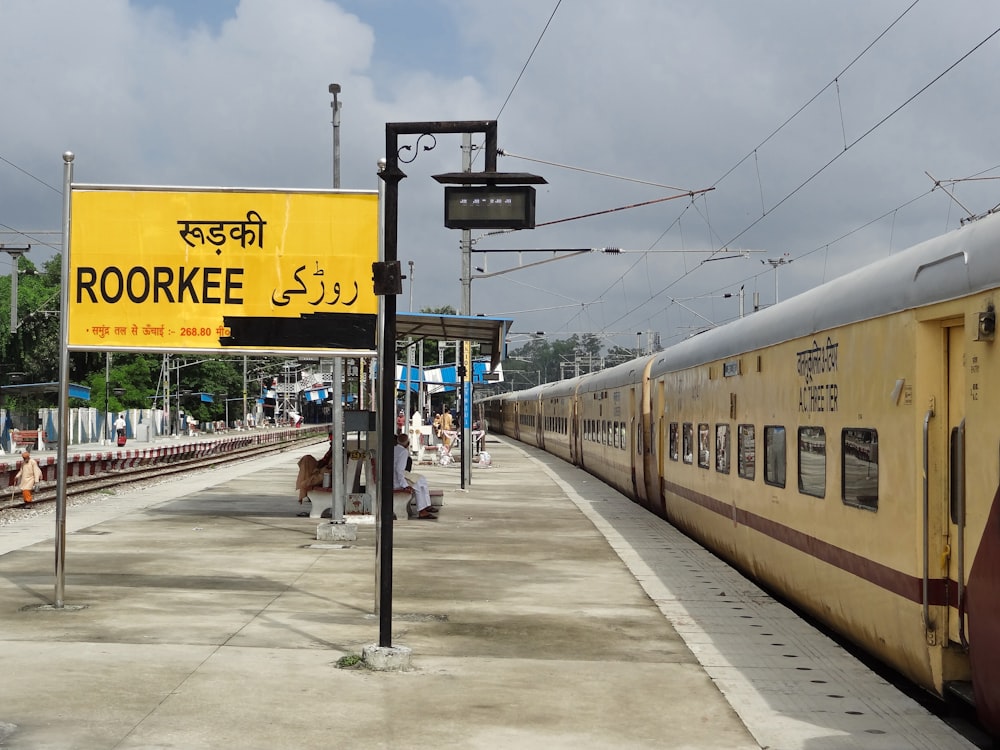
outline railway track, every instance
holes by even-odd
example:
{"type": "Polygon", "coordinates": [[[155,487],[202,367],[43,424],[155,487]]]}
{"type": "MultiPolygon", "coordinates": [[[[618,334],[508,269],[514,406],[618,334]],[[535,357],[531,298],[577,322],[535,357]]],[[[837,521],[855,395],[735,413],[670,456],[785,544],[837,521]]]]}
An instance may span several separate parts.
{"type": "MultiPolygon", "coordinates": [[[[297,434],[291,433],[288,438],[267,442],[248,442],[244,445],[236,443],[219,452],[202,453],[196,450],[173,455],[120,458],[96,457],[88,461],[94,472],[84,476],[68,476],[66,484],[66,498],[69,503],[85,497],[90,498],[104,491],[121,486],[153,481],[282,452],[298,446],[312,444],[325,437],[325,432],[304,432],[297,434]]],[[[0,525],[15,520],[24,514],[53,506],[57,496],[57,481],[47,479],[34,489],[35,500],[29,508],[24,506],[19,489],[15,486],[8,487],[0,499],[0,525]]]]}

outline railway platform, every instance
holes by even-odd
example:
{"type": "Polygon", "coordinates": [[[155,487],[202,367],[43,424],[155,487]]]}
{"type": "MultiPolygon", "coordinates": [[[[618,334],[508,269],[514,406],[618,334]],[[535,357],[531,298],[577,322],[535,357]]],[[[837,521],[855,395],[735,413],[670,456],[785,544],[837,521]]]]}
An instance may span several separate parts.
{"type": "Polygon", "coordinates": [[[461,491],[457,467],[419,466],[433,487],[446,491],[439,519],[394,523],[392,644],[412,649],[412,670],[390,673],[337,665],[379,639],[375,600],[375,526],[370,516],[347,518],[359,527],[355,542],[318,543],[316,520],[299,517],[294,482],[298,456],[323,452],[325,442],[76,503],[68,507],[64,607],[52,608],[54,510],[39,509],[0,529],[0,748],[93,750],[316,747],[522,749],[639,748],[817,750],[975,747],[693,542],[583,472],[528,447],[490,437],[491,468],[473,468],[470,486],[461,491]]]}

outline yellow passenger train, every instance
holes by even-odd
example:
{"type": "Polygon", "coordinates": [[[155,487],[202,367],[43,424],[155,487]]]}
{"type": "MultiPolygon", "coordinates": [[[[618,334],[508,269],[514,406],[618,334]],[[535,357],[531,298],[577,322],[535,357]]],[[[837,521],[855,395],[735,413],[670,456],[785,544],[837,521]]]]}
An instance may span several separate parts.
{"type": "Polygon", "coordinates": [[[486,400],[491,428],[564,458],[598,476],[917,683],[941,695],[951,691],[974,701],[982,723],[1000,737],[1000,343],[996,339],[996,304],[1000,289],[1000,217],[994,214],[747,317],[693,337],[666,350],[607,370],[486,400]]]}

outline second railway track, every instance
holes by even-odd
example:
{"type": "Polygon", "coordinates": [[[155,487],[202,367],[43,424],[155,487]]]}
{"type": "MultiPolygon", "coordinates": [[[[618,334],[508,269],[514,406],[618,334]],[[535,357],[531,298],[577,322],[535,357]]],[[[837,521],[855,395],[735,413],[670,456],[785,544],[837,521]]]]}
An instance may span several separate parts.
{"type": "MultiPolygon", "coordinates": [[[[318,442],[325,434],[325,430],[307,429],[303,430],[278,430],[231,437],[221,436],[179,446],[170,446],[170,450],[153,448],[125,451],[108,451],[91,453],[70,451],[71,461],[66,482],[66,498],[71,500],[122,485],[159,479],[281,452],[297,446],[318,442]]],[[[0,523],[17,517],[19,511],[32,509],[24,506],[19,488],[11,483],[20,462],[10,462],[7,473],[7,485],[0,497],[0,523]]],[[[54,457],[37,457],[45,475],[43,482],[36,488],[34,505],[44,507],[56,501],[58,487],[54,457]]]]}

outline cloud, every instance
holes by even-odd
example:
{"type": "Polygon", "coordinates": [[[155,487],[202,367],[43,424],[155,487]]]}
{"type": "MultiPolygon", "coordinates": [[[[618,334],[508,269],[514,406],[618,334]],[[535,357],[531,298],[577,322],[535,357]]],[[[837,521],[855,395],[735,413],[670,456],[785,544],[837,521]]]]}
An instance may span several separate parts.
{"type": "MultiPolygon", "coordinates": [[[[493,314],[547,307],[539,312],[511,314],[518,330],[629,332],[617,342],[633,347],[637,330],[654,330],[669,342],[706,321],[735,317],[736,302],[711,296],[743,287],[772,303],[775,272],[760,260],[789,253],[794,262],[778,270],[782,298],[956,226],[963,211],[928,179],[996,174],[998,108],[989,95],[1000,43],[997,36],[946,72],[1000,25],[1000,8],[964,0],[942,6],[849,2],[667,3],[657,0],[610,4],[595,0],[556,3],[517,0],[495,5],[442,0],[411,7],[377,0],[222,3],[212,17],[193,15],[184,4],[9,0],[0,7],[6,112],[0,127],[0,225],[24,231],[61,227],[62,151],[75,151],[78,182],[319,188],[331,185],[331,113],[328,83],[342,84],[342,186],[375,190],[386,122],[499,119],[502,170],[536,172],[549,181],[538,190],[536,231],[476,239],[478,248],[569,248],[614,246],[652,253],[593,254],[473,282],[473,311],[493,314]],[[636,180],[712,192],[568,222],[549,222],[663,198],[672,192],[636,180]],[[701,263],[726,244],[758,251],[747,258],[701,263]],[[815,99],[783,128],[778,128],[815,95],[815,99]]],[[[433,150],[419,152],[400,187],[400,259],[414,261],[413,297],[416,308],[460,303],[459,233],[442,227],[442,189],[429,175],[461,168],[460,138],[440,135],[433,150]]],[[[956,185],[956,196],[975,213],[999,203],[993,181],[956,185]]],[[[544,256],[475,255],[474,264],[496,271],[544,256]]]]}

